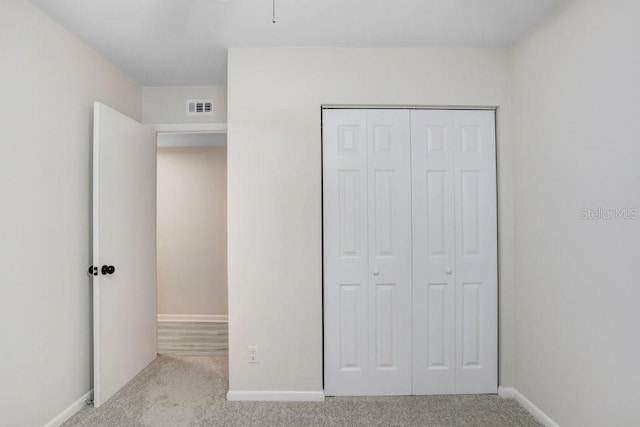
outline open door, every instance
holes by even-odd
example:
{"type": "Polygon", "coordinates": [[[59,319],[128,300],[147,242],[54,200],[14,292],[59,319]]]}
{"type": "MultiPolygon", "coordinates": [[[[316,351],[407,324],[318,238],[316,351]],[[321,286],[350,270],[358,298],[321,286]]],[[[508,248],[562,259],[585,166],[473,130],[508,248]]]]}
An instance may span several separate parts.
{"type": "Polygon", "coordinates": [[[100,103],[94,103],[93,176],[93,309],[94,369],[94,406],[99,407],[152,361],[157,356],[156,254],[156,132],[100,103]]]}

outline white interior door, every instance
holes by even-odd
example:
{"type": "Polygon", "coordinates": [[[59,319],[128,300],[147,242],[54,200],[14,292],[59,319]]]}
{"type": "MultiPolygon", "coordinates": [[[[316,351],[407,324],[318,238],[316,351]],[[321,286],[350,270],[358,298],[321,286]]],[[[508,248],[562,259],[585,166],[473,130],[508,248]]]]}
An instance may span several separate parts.
{"type": "Polygon", "coordinates": [[[323,180],[325,359],[325,394],[330,395],[369,395],[494,393],[497,389],[497,249],[495,115],[493,111],[465,110],[341,110],[323,111],[323,180]]]}
{"type": "Polygon", "coordinates": [[[411,237],[409,115],[405,110],[347,110],[327,110],[323,111],[324,253],[325,364],[325,394],[330,395],[378,395],[411,394],[411,311],[406,309],[411,300],[411,237]]]}
{"type": "Polygon", "coordinates": [[[367,110],[367,122],[368,172],[369,278],[369,350],[370,384],[366,395],[411,395],[411,301],[412,297],[411,278],[411,193],[409,113],[402,110],[367,110]]]}
{"type": "Polygon", "coordinates": [[[494,111],[462,110],[437,111],[433,110],[411,111],[412,139],[413,242],[413,394],[492,393],[497,392],[497,227],[496,204],[495,122],[494,111]]]}
{"type": "Polygon", "coordinates": [[[456,394],[478,393],[497,393],[498,314],[497,307],[497,212],[495,111],[470,111],[454,111],[453,142],[455,157],[455,184],[456,264],[455,272],[456,290],[456,394]]]}
{"type": "Polygon", "coordinates": [[[413,239],[413,390],[414,394],[453,394],[455,390],[455,272],[456,267],[454,197],[454,153],[451,143],[453,128],[453,117],[450,111],[434,111],[414,111],[411,116],[412,148],[412,185],[413,201],[412,205],[413,239]]]}
{"type": "Polygon", "coordinates": [[[362,395],[368,390],[369,376],[368,297],[369,266],[368,261],[368,219],[367,190],[368,186],[366,128],[366,112],[359,110],[323,110],[323,172],[324,284],[324,314],[325,395],[362,395]]]}
{"type": "Polygon", "coordinates": [[[100,103],[94,103],[93,179],[93,264],[95,268],[93,277],[94,389],[94,406],[100,406],[155,358],[157,351],[156,324],[157,320],[156,307],[156,136],[154,131],[100,103]]]}

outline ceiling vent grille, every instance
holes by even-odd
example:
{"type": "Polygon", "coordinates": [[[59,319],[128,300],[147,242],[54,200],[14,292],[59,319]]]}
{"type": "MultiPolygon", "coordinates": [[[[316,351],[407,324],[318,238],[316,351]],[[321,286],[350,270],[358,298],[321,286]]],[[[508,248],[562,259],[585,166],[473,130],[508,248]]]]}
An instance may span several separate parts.
{"type": "Polygon", "coordinates": [[[186,115],[213,115],[213,99],[187,99],[186,102],[186,115]]]}

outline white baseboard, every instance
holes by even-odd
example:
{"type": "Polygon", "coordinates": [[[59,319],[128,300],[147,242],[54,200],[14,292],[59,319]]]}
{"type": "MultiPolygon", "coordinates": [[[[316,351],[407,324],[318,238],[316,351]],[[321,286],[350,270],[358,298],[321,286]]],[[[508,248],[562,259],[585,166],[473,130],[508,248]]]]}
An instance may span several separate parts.
{"type": "Polygon", "coordinates": [[[500,386],[498,389],[498,395],[505,399],[514,399],[520,403],[524,408],[540,422],[547,427],[559,427],[559,425],[540,409],[516,389],[512,387],[504,387],[500,386]]]}
{"type": "Polygon", "coordinates": [[[228,322],[228,315],[189,315],[167,314],[158,314],[158,322],[213,322],[224,323],[228,322]]]}
{"type": "Polygon", "coordinates": [[[295,402],[322,402],[326,399],[323,391],[242,391],[229,391],[227,394],[227,400],[232,401],[272,401],[295,402]]]}
{"type": "Polygon", "coordinates": [[[64,410],[58,415],[46,424],[44,427],[58,427],[60,426],[74,415],[81,409],[86,406],[86,400],[92,396],[93,390],[91,390],[84,395],[64,410]]]}

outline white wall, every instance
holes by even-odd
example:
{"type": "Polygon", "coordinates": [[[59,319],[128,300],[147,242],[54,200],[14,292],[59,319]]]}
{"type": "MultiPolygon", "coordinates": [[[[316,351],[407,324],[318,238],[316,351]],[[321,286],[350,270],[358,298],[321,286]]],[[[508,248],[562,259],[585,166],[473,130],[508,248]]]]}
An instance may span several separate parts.
{"type": "Polygon", "coordinates": [[[157,212],[158,230],[158,314],[201,315],[227,315],[227,258],[226,147],[158,148],[158,208],[157,212]]]}
{"type": "Polygon", "coordinates": [[[227,99],[226,86],[173,86],[171,87],[143,87],[143,122],[149,124],[201,123],[225,123],[227,119],[227,99]],[[204,115],[200,116],[186,115],[186,99],[193,99],[214,98],[214,115],[204,115]]]}
{"type": "Polygon", "coordinates": [[[581,220],[581,209],[640,207],[640,27],[637,21],[640,14],[640,2],[633,0],[587,0],[572,2],[514,48],[514,140],[516,275],[516,308],[515,387],[561,426],[623,426],[640,425],[640,334],[640,220],[581,220]]]}
{"type": "Polygon", "coordinates": [[[230,49],[228,91],[228,180],[230,359],[230,391],[266,390],[317,391],[322,389],[321,133],[321,104],[377,104],[451,106],[499,106],[499,166],[500,192],[501,382],[508,385],[511,379],[510,351],[513,321],[510,300],[512,296],[511,173],[508,55],[503,49],[335,49],[284,48],[280,49],[230,49]],[[258,345],[260,364],[247,365],[246,354],[248,345],[258,345]]]}
{"type": "Polygon", "coordinates": [[[0,426],[42,426],[91,389],[90,346],[91,341],[90,298],[91,282],[86,272],[91,260],[90,234],[91,142],[92,101],[101,101],[137,119],[141,117],[141,88],[26,0],[2,0],[0,5],[0,192],[2,199],[0,214],[0,373],[0,426]]]}

